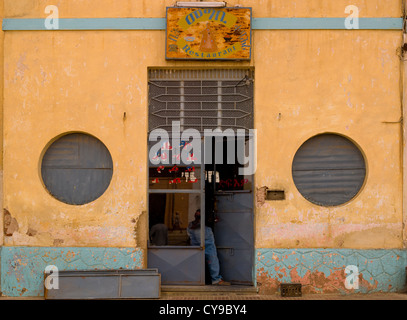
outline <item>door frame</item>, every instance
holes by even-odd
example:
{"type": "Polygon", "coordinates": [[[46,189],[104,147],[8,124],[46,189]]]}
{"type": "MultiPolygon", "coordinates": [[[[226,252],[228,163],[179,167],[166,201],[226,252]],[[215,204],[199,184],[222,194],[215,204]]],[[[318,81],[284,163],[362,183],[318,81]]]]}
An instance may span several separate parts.
{"type": "MultiPolygon", "coordinates": [[[[205,236],[204,223],[201,226],[201,247],[185,247],[175,246],[177,247],[167,246],[160,247],[154,246],[150,246],[149,241],[149,235],[147,236],[148,240],[147,245],[147,266],[150,260],[149,253],[158,249],[161,250],[176,250],[174,249],[190,250],[199,249],[201,252],[201,278],[199,282],[194,285],[205,285],[205,262],[204,251],[205,247],[204,242],[205,236]]],[[[205,140],[202,143],[202,154],[201,152],[202,162],[200,166],[201,176],[201,181],[200,190],[174,190],[170,193],[200,193],[201,197],[200,201],[201,203],[201,221],[205,221],[205,152],[204,154],[205,140]]],[[[252,185],[251,189],[253,205],[252,215],[253,219],[253,223],[251,227],[253,228],[253,254],[251,258],[252,262],[252,284],[256,286],[255,263],[255,204],[254,206],[255,198],[254,192],[255,188],[255,174],[252,175],[252,185]]],[[[151,190],[149,187],[149,174],[147,170],[147,226],[149,231],[149,195],[152,193],[168,193],[169,189],[159,190],[151,190]]],[[[236,67],[229,70],[235,70],[247,72],[247,71],[251,73],[248,79],[246,75],[244,79],[235,80],[240,84],[245,78],[247,82],[254,79],[254,67],[248,67],[242,68],[236,67]]],[[[187,72],[197,68],[173,68],[169,67],[165,70],[172,70],[185,71],[187,72]]],[[[251,95],[252,103],[252,113],[254,118],[254,86],[253,86],[251,95]]],[[[147,167],[149,170],[150,166],[148,157],[149,153],[149,143],[147,143],[147,167]]],[[[147,102],[148,117],[149,115],[150,103],[147,102]]],[[[220,72],[230,68],[217,68],[220,72]]],[[[235,81],[228,78],[229,79],[218,79],[222,81],[235,81]]],[[[252,126],[250,129],[254,129],[254,120],[252,126]]],[[[181,281],[179,284],[185,285],[185,283],[181,281]]],[[[205,68],[199,68],[199,70],[205,70],[205,68]]],[[[201,81],[213,81],[207,79],[201,81]]],[[[148,81],[150,81],[150,77],[148,77],[148,81]]],[[[155,68],[151,68],[153,71],[155,68]]]]}

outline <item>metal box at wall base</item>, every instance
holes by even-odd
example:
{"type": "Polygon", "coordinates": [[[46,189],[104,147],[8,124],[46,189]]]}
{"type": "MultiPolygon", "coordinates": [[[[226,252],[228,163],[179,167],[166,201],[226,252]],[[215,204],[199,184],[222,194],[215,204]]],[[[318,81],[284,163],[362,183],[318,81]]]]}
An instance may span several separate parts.
{"type": "Polygon", "coordinates": [[[70,300],[93,299],[159,299],[161,294],[161,276],[156,269],[141,269],[137,270],[111,270],[79,271],[59,271],[56,275],[44,274],[44,295],[46,300],[70,300]],[[46,279],[51,276],[55,277],[50,281],[46,279]]]}
{"type": "Polygon", "coordinates": [[[282,283],[280,284],[280,288],[281,296],[284,297],[301,297],[302,295],[302,285],[299,283],[282,283]]]}

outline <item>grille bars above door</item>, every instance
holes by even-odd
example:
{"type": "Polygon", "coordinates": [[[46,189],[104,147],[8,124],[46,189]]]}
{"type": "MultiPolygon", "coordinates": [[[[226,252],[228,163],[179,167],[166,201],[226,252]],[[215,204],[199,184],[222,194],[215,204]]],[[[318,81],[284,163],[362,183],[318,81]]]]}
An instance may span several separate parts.
{"type": "Polygon", "coordinates": [[[164,129],[171,133],[172,121],[179,121],[181,125],[181,131],[192,128],[202,132],[206,129],[235,129],[244,129],[248,130],[253,128],[253,70],[247,69],[219,69],[197,70],[181,70],[151,69],[149,73],[149,133],[155,129],[164,129]]]}

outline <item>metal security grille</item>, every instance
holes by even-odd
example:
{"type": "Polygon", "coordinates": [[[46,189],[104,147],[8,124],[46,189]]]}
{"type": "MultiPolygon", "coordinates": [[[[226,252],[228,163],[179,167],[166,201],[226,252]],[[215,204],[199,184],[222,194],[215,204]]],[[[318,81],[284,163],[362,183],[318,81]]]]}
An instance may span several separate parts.
{"type": "Polygon", "coordinates": [[[181,131],[192,128],[202,132],[206,129],[253,129],[253,71],[249,69],[220,69],[198,70],[171,70],[155,69],[149,71],[149,132],[155,129],[164,129],[171,133],[172,121],[179,121],[181,125],[181,131]]]}

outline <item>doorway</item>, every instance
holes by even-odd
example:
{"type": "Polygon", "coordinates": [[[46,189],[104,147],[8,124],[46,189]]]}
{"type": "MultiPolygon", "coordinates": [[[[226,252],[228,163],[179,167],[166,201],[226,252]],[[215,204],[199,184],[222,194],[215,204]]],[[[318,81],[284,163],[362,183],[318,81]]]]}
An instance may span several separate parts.
{"type": "MultiPolygon", "coordinates": [[[[212,148],[212,161],[207,161],[205,165],[205,203],[207,218],[207,224],[213,229],[220,266],[220,273],[225,280],[237,285],[253,285],[254,244],[253,189],[253,175],[242,175],[239,170],[244,166],[238,162],[237,153],[229,150],[230,144],[235,145],[232,149],[237,150],[239,143],[235,137],[228,138],[222,137],[216,138],[206,138],[212,140],[209,144],[212,148]]],[[[247,145],[250,137],[242,137],[242,145],[247,145]]]]}
{"type": "Polygon", "coordinates": [[[254,270],[253,175],[242,176],[239,172],[242,166],[237,159],[237,153],[239,142],[243,141],[240,147],[248,141],[248,137],[238,137],[206,138],[205,129],[216,131],[234,133],[239,129],[249,130],[253,128],[253,70],[249,69],[172,70],[152,69],[149,73],[149,139],[148,148],[149,160],[148,167],[149,191],[149,222],[150,234],[148,246],[148,268],[158,268],[163,285],[204,285],[209,282],[207,268],[205,261],[205,224],[201,223],[200,229],[201,241],[199,245],[191,245],[187,230],[188,224],[193,221],[196,210],[201,210],[201,218],[213,230],[220,266],[220,273],[225,280],[237,285],[253,285],[254,270]],[[182,133],[192,129],[200,135],[200,143],[195,145],[193,137],[184,138],[182,133]],[[180,158],[180,153],[193,143],[192,151],[188,151],[188,159],[180,158]],[[227,149],[234,144],[234,152],[227,149]],[[161,236],[157,236],[156,230],[161,231],[161,236]],[[174,128],[180,129],[179,134],[174,128]]]}

